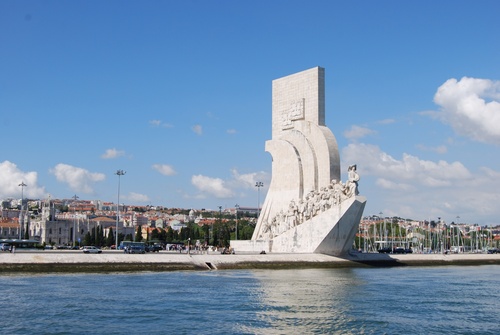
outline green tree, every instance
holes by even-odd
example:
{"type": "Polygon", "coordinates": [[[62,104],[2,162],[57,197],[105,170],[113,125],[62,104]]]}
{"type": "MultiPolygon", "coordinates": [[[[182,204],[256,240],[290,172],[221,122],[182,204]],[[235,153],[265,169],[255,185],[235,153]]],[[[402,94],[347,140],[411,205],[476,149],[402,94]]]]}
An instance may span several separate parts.
{"type": "Polygon", "coordinates": [[[165,229],[161,229],[160,227],[159,236],[159,240],[163,242],[167,242],[167,233],[165,229]]]}
{"type": "Polygon", "coordinates": [[[179,238],[184,241],[184,240],[188,240],[186,239],[190,238],[191,229],[188,227],[182,227],[179,234],[179,238]]]}
{"type": "Polygon", "coordinates": [[[173,242],[178,242],[180,241],[179,232],[176,230],[172,230],[173,232],[173,242]]]}
{"type": "Polygon", "coordinates": [[[95,245],[96,239],[96,227],[93,227],[90,232],[90,243],[86,245],[95,245]]]}
{"type": "Polygon", "coordinates": [[[91,245],[92,243],[91,235],[90,232],[87,232],[84,237],[83,241],[83,245],[91,245]]]}
{"type": "Polygon", "coordinates": [[[102,226],[98,226],[98,246],[102,246],[105,245],[104,232],[104,228],[102,226]]]}
{"type": "Polygon", "coordinates": [[[102,245],[101,240],[101,228],[99,224],[96,228],[95,226],[95,241],[94,245],[96,246],[100,246],[102,245]]]}
{"type": "Polygon", "coordinates": [[[159,230],[160,229],[156,228],[151,231],[150,240],[160,240],[160,235],[159,230]]]}
{"type": "Polygon", "coordinates": [[[207,243],[209,243],[210,230],[210,226],[205,224],[201,227],[201,235],[203,235],[199,237],[202,237],[205,241],[207,243]]]}
{"type": "Polygon", "coordinates": [[[30,223],[26,222],[25,232],[24,235],[24,239],[29,239],[29,224],[30,223]]]}
{"type": "Polygon", "coordinates": [[[244,240],[248,240],[252,237],[255,227],[255,223],[251,222],[246,218],[242,219],[238,219],[238,239],[244,240]]]}
{"type": "Polygon", "coordinates": [[[136,232],[134,241],[137,242],[141,242],[143,240],[142,231],[142,226],[138,225],[140,226],[137,226],[137,230],[136,232]]]}
{"type": "Polygon", "coordinates": [[[115,244],[115,239],[112,227],[110,227],[107,238],[106,239],[106,246],[110,247],[111,245],[115,244]]]}
{"type": "Polygon", "coordinates": [[[174,232],[172,228],[170,227],[168,227],[166,231],[166,242],[173,242],[174,240],[174,232]]]}

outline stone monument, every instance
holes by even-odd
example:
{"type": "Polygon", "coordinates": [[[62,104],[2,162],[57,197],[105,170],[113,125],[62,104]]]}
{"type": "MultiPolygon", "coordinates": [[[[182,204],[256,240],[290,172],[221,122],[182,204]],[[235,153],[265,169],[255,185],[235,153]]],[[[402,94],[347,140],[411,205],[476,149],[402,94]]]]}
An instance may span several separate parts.
{"type": "Polygon", "coordinates": [[[367,200],[358,194],[358,186],[359,176],[354,165],[349,166],[348,180],[342,184],[338,146],[334,135],[325,124],[325,101],[324,68],[316,67],[311,69],[274,80],[272,84],[272,139],[266,142],[265,150],[272,155],[272,179],[251,241],[231,241],[231,246],[238,252],[250,251],[311,253],[320,253],[338,256],[345,254],[351,247],[367,200]]]}

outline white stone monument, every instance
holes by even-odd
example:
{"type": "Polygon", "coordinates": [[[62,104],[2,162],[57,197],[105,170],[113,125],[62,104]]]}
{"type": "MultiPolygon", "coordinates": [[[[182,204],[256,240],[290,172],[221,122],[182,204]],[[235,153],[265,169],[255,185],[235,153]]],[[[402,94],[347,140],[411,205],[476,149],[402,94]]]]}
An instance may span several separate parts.
{"type": "Polygon", "coordinates": [[[266,151],[272,155],[272,180],[251,241],[231,241],[231,246],[238,252],[250,251],[309,253],[320,253],[338,256],[345,254],[351,247],[367,200],[358,194],[358,176],[355,165],[350,165],[348,179],[345,184],[341,182],[340,161],[337,143],[333,134],[325,124],[325,103],[324,68],[316,67],[311,69],[274,80],[272,96],[272,140],[266,141],[266,151]]]}

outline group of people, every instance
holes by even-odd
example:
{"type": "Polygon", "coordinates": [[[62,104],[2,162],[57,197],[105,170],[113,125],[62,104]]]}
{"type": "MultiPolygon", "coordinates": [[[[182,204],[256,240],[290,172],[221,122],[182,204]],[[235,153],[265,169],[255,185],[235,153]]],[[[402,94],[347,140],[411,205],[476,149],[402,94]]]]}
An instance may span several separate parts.
{"type": "Polygon", "coordinates": [[[322,188],[318,191],[313,190],[308,193],[304,198],[299,200],[297,204],[295,200],[290,201],[287,211],[282,210],[277,214],[268,222],[264,222],[264,226],[262,232],[265,237],[266,233],[270,238],[277,236],[294,227],[333,207],[338,205],[343,201],[353,196],[358,195],[358,186],[359,176],[356,171],[356,165],[351,165],[348,170],[348,179],[345,184],[340,181],[332,180],[328,186],[322,188]]]}

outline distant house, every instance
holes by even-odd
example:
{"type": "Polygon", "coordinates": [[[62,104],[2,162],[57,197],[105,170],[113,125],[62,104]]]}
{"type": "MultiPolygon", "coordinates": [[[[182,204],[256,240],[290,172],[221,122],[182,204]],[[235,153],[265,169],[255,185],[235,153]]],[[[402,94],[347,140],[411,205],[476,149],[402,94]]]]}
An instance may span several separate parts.
{"type": "Polygon", "coordinates": [[[15,219],[3,218],[4,219],[0,219],[0,239],[14,239],[19,238],[19,231],[20,227],[19,225],[19,221],[16,217],[15,219]]]}
{"type": "Polygon", "coordinates": [[[182,222],[178,220],[172,220],[169,222],[169,226],[174,230],[179,231],[183,228],[185,228],[188,226],[182,222]]]}
{"type": "Polygon", "coordinates": [[[148,217],[143,215],[136,215],[134,221],[136,222],[132,223],[137,226],[142,226],[149,225],[149,221],[150,221],[148,217]]]}
{"type": "Polygon", "coordinates": [[[157,229],[158,228],[153,227],[143,226],[141,228],[141,234],[144,241],[145,241],[151,236],[153,231],[157,229]]]}
{"type": "Polygon", "coordinates": [[[156,228],[160,228],[164,229],[165,227],[165,220],[161,218],[156,218],[155,221],[155,226],[156,228]]]}
{"type": "Polygon", "coordinates": [[[210,218],[199,218],[195,220],[195,222],[198,226],[202,226],[206,225],[211,226],[217,221],[218,221],[218,219],[210,218]]]}
{"type": "Polygon", "coordinates": [[[259,211],[259,209],[258,208],[250,207],[239,207],[238,213],[240,213],[244,215],[257,215],[259,211]]]}

